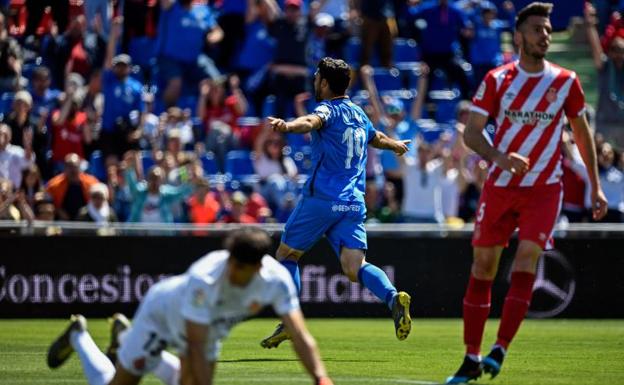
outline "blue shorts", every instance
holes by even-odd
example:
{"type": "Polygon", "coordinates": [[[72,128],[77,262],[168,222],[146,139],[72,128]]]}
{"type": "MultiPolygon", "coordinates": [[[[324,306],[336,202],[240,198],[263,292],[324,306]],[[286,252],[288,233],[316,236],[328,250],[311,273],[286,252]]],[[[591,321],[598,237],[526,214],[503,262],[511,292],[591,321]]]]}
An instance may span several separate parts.
{"type": "Polygon", "coordinates": [[[330,201],[304,196],[299,202],[287,221],[281,242],[296,250],[307,251],[325,234],[338,257],[342,247],[367,250],[367,237],[364,225],[366,210],[364,202],[352,202],[330,201]]]}

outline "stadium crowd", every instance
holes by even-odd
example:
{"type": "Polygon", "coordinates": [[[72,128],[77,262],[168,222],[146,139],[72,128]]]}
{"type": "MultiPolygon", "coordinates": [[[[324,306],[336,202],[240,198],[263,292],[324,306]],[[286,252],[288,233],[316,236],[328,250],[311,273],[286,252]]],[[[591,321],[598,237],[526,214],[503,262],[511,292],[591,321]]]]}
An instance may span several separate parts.
{"type": "MultiPolygon", "coordinates": [[[[489,165],[465,147],[461,138],[468,116],[471,96],[488,70],[515,59],[512,46],[504,49],[501,35],[512,30],[515,10],[512,1],[494,2],[482,0],[232,0],[202,1],[180,0],[1,0],[0,23],[0,219],[91,221],[104,224],[116,221],[142,222],[243,223],[285,222],[294,207],[303,183],[312,173],[309,137],[271,132],[266,122],[266,116],[295,117],[312,110],[315,102],[312,81],[317,61],[324,56],[344,57],[354,68],[351,97],[366,110],[375,127],[394,137],[414,140],[410,152],[403,157],[369,148],[366,193],[369,223],[460,223],[472,221],[489,165]]],[[[585,27],[599,79],[599,100],[591,120],[595,128],[601,181],[609,202],[608,222],[622,222],[624,209],[624,73],[624,22],[617,11],[624,8],[602,0],[586,6],[585,27]]],[[[564,196],[562,221],[589,221],[587,177],[571,134],[565,133],[562,141],[564,196]]]]}

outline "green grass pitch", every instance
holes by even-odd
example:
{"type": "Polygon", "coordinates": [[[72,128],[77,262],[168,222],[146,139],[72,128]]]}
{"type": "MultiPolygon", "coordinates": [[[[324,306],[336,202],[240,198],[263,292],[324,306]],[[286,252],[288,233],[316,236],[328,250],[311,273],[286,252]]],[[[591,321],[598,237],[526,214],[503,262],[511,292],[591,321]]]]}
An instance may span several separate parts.
{"type": "MultiPolygon", "coordinates": [[[[319,345],[328,369],[336,384],[388,385],[393,384],[439,384],[459,366],[463,352],[461,337],[462,331],[461,320],[416,319],[412,333],[406,341],[400,342],[395,339],[391,321],[383,319],[366,320],[358,319],[310,319],[308,324],[319,345]]],[[[525,322],[510,351],[500,376],[493,380],[482,378],[478,384],[524,385],[529,384],[556,384],[611,385],[624,384],[624,320],[530,320],[525,322]]],[[[45,355],[48,345],[67,324],[62,320],[2,320],[0,324],[0,385],[86,384],[75,353],[64,366],[53,371],[45,366],[45,355]]],[[[246,322],[236,327],[224,345],[215,383],[235,385],[264,384],[311,384],[287,343],[277,349],[263,350],[259,345],[260,339],[272,331],[277,321],[263,319],[246,322]]],[[[105,348],[108,338],[108,327],[104,320],[90,320],[89,329],[100,347],[105,348]]],[[[484,348],[493,342],[497,321],[491,321],[488,326],[484,348]]],[[[152,375],[145,377],[144,384],[160,384],[152,375]]]]}

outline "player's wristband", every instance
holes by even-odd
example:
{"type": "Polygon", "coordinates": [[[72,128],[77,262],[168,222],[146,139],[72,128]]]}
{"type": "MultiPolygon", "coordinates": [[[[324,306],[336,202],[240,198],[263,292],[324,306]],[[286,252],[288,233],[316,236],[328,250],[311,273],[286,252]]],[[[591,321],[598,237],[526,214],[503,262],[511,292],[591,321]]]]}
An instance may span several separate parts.
{"type": "Polygon", "coordinates": [[[322,377],[317,379],[315,385],[333,385],[333,384],[332,380],[328,377],[322,377]]]}

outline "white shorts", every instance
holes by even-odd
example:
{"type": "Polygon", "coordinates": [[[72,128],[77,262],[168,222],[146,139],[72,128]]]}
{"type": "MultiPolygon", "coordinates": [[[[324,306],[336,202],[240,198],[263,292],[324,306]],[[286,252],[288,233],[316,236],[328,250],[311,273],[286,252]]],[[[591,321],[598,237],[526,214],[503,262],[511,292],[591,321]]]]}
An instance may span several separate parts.
{"type": "MultiPolygon", "coordinates": [[[[168,347],[176,348],[179,356],[184,357],[187,349],[184,338],[179,338],[184,335],[184,330],[168,330],[165,312],[174,311],[168,306],[164,293],[173,282],[162,281],[152,287],[142,301],[135,315],[132,325],[120,338],[120,348],[118,352],[118,359],[123,368],[132,374],[138,376],[142,376],[154,370],[160,364],[162,351],[168,347]],[[170,337],[177,336],[177,338],[170,337]]],[[[205,356],[207,361],[217,361],[221,348],[221,343],[219,339],[209,338],[205,346],[205,356]]]]}

